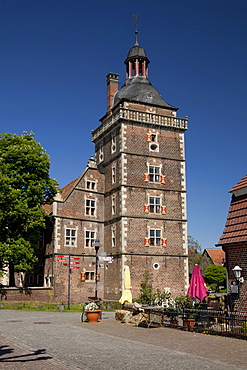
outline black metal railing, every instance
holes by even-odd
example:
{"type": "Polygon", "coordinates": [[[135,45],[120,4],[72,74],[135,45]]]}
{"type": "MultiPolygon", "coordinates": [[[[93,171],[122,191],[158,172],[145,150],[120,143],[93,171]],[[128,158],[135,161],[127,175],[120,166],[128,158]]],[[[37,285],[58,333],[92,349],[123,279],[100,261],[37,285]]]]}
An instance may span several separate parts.
{"type": "MultiPolygon", "coordinates": [[[[177,312],[178,327],[185,328],[185,322],[187,318],[193,319],[193,324],[191,328],[186,330],[210,334],[220,335],[239,338],[243,339],[247,339],[247,314],[228,311],[226,310],[220,310],[218,311],[208,308],[204,310],[200,309],[185,309],[181,312],[177,312]]],[[[164,321],[168,326],[171,320],[169,311],[164,310],[164,315],[168,317],[164,321]]]]}

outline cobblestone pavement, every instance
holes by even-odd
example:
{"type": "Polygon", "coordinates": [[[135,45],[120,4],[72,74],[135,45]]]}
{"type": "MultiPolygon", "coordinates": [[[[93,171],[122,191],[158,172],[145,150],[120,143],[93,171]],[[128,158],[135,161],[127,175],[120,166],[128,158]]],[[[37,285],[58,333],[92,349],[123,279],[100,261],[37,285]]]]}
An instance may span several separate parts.
{"type": "Polygon", "coordinates": [[[161,327],[148,329],[115,322],[113,313],[104,313],[102,321],[96,324],[80,323],[80,313],[27,312],[21,311],[0,310],[0,369],[8,369],[43,370],[110,369],[124,368],[128,370],[149,369],[176,369],[191,370],[200,368],[214,370],[247,369],[246,363],[247,357],[246,353],[247,345],[246,341],[236,339],[186,332],[179,330],[161,327]]]}

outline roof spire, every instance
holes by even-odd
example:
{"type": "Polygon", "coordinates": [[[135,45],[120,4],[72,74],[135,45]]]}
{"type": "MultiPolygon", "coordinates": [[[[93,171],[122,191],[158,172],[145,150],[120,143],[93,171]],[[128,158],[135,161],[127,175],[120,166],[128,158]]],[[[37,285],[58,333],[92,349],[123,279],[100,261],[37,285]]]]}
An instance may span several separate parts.
{"type": "Polygon", "coordinates": [[[134,24],[135,28],[135,32],[136,38],[135,46],[139,46],[138,39],[138,29],[139,23],[137,19],[137,15],[133,14],[132,15],[135,19],[134,24]]]}

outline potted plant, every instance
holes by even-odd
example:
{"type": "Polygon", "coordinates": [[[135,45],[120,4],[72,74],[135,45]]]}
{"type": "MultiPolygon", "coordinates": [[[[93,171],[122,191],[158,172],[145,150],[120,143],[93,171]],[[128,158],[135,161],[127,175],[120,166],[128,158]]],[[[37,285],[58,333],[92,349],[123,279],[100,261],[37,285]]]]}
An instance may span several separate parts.
{"type": "Polygon", "coordinates": [[[98,305],[94,302],[91,302],[85,306],[84,309],[85,315],[86,313],[87,321],[90,323],[97,323],[101,312],[98,305]]]}
{"type": "Polygon", "coordinates": [[[170,327],[175,328],[177,328],[178,324],[178,313],[179,315],[178,309],[174,300],[169,300],[167,309],[166,310],[166,314],[167,316],[170,320],[170,327]]]}
{"type": "Polygon", "coordinates": [[[195,323],[195,303],[194,299],[190,296],[181,294],[183,295],[181,295],[175,298],[175,303],[178,310],[181,314],[183,318],[183,329],[187,331],[192,331],[194,327],[195,323]]]}

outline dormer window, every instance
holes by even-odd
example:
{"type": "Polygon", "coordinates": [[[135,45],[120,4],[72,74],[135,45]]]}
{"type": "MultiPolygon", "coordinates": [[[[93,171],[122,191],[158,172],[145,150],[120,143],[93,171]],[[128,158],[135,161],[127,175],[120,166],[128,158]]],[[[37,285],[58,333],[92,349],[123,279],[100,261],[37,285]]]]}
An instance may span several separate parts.
{"type": "Polygon", "coordinates": [[[87,180],[86,183],[86,189],[91,190],[95,190],[96,186],[96,185],[95,181],[87,180]]]}

